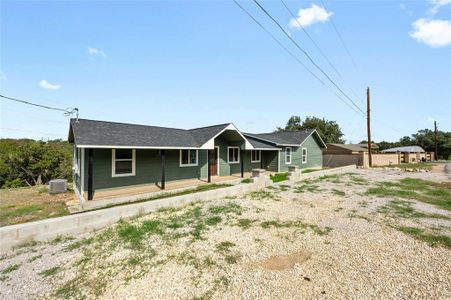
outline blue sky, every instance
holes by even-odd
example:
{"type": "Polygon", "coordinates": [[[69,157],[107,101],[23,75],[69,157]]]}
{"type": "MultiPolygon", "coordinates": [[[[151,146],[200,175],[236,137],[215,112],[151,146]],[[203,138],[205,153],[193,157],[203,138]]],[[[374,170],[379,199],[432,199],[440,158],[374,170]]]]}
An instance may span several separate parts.
{"type": "MultiPolygon", "coordinates": [[[[248,132],[267,132],[285,124],[291,115],[324,117],[339,122],[349,142],[358,142],[366,136],[365,119],[352,111],[285,52],[231,1],[181,1],[177,2],[131,1],[0,1],[0,89],[2,94],[58,107],[79,107],[82,118],[116,121],[184,128],[190,128],[232,121],[240,130],[248,132]]],[[[301,11],[299,20],[341,74],[341,79],[295,23],[279,0],[260,2],[312,56],[317,63],[364,109],[365,90],[368,85],[372,88],[373,136],[375,140],[396,140],[424,128],[432,128],[432,119],[437,119],[441,130],[451,131],[451,49],[450,0],[414,1],[324,1],[327,9],[323,8],[321,1],[286,1],[287,5],[297,14],[301,11]],[[331,20],[336,25],[355,61],[354,65],[332,27],[331,20]]],[[[68,118],[58,112],[48,111],[1,100],[0,137],[67,138],[68,118]]],[[[251,1],[240,3],[305,63],[309,63],[251,1]]]]}

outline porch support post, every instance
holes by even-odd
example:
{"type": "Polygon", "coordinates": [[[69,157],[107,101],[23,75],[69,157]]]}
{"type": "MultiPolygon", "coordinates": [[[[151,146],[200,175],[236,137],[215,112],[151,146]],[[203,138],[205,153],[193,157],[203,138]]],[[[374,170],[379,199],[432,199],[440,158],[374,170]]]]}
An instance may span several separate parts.
{"type": "MultiPolygon", "coordinates": [[[[211,150],[207,150],[207,179],[208,183],[212,182],[211,181],[211,150]]],[[[214,154],[214,149],[213,152],[214,154]]]]}
{"type": "Polygon", "coordinates": [[[161,189],[165,189],[165,151],[163,148],[161,151],[161,189]]]}
{"type": "Polygon", "coordinates": [[[244,176],[244,150],[240,149],[240,162],[241,174],[241,178],[245,177],[244,176]]]}
{"type": "Polygon", "coordinates": [[[263,159],[262,154],[263,156],[263,151],[262,150],[258,150],[260,151],[260,169],[263,169],[263,159]]]}
{"type": "Polygon", "coordinates": [[[93,198],[93,149],[88,149],[88,179],[87,183],[88,187],[88,200],[92,200],[93,198]]]}

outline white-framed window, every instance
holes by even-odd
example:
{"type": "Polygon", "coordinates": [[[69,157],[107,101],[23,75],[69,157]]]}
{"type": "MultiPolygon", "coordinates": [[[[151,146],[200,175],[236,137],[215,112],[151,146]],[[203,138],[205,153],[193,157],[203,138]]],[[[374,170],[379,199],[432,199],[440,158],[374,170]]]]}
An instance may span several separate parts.
{"type": "Polygon", "coordinates": [[[251,150],[251,161],[252,163],[261,162],[261,150],[251,150]]]}
{"type": "Polygon", "coordinates": [[[285,150],[285,164],[291,164],[292,162],[292,149],[291,147],[287,147],[285,150]]]}
{"type": "Polygon", "coordinates": [[[81,149],[74,146],[73,164],[73,170],[75,174],[80,175],[81,156],[81,149]]]}
{"type": "Polygon", "coordinates": [[[135,176],[136,158],[136,149],[112,149],[112,177],[135,176]]]}
{"type": "Polygon", "coordinates": [[[302,163],[307,163],[307,148],[302,148],[302,163]]]}
{"type": "Polygon", "coordinates": [[[240,148],[238,147],[228,147],[228,156],[227,161],[229,164],[238,163],[240,162],[240,148]]]}
{"type": "Polygon", "coordinates": [[[198,164],[198,150],[188,149],[181,149],[180,152],[180,167],[197,166],[198,164]]]}

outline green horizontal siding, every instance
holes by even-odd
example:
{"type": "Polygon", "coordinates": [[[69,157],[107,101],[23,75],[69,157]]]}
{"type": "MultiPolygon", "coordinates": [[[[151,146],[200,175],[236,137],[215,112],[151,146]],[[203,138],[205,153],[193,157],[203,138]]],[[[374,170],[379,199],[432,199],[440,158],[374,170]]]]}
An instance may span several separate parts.
{"type": "MultiPolygon", "coordinates": [[[[112,177],[112,149],[93,149],[93,186],[94,190],[101,189],[105,189],[144,184],[153,184],[161,182],[161,159],[159,150],[147,149],[136,149],[136,168],[134,176],[112,177]]],[[[165,173],[166,181],[171,181],[207,177],[207,150],[199,150],[198,157],[198,166],[184,167],[179,167],[179,150],[166,150],[165,159],[165,173]]],[[[87,192],[87,171],[85,167],[85,183],[84,188],[87,192]]],[[[86,150],[85,160],[87,165],[88,158],[86,150]]]]}
{"type": "Polygon", "coordinates": [[[315,136],[313,135],[312,135],[308,138],[307,138],[301,146],[301,148],[303,147],[307,148],[307,162],[305,163],[301,163],[301,168],[303,169],[314,168],[319,168],[323,166],[323,162],[322,149],[319,142],[315,136]]]}

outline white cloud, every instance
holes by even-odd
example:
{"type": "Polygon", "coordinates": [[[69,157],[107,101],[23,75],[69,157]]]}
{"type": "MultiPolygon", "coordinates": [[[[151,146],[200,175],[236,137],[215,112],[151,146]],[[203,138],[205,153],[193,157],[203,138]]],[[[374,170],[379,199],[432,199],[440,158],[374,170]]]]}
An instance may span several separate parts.
{"type": "Polygon", "coordinates": [[[291,19],[289,25],[294,28],[300,28],[299,23],[302,27],[306,27],[319,22],[324,23],[328,21],[333,14],[333,12],[327,12],[324,8],[312,3],[310,8],[300,9],[298,13],[298,17],[295,19],[291,19]]]}
{"type": "Polygon", "coordinates": [[[429,117],[428,117],[427,121],[430,122],[434,122],[435,120],[435,118],[429,117]]]}
{"type": "Polygon", "coordinates": [[[61,88],[63,86],[56,84],[52,84],[50,83],[46,80],[41,80],[43,81],[39,81],[41,82],[39,83],[42,88],[50,90],[57,90],[61,88]]]}
{"type": "Polygon", "coordinates": [[[94,48],[88,48],[88,54],[92,56],[100,56],[104,58],[108,57],[107,56],[104,52],[98,49],[94,48]]]}
{"type": "Polygon", "coordinates": [[[410,36],[418,41],[426,44],[434,48],[446,46],[451,44],[451,22],[444,20],[429,20],[421,18],[416,21],[412,24],[414,31],[410,32],[410,36]]]}
{"type": "Polygon", "coordinates": [[[429,14],[434,15],[438,12],[441,7],[446,5],[451,4],[451,0],[429,0],[429,2],[434,6],[429,10],[429,14]]]}

